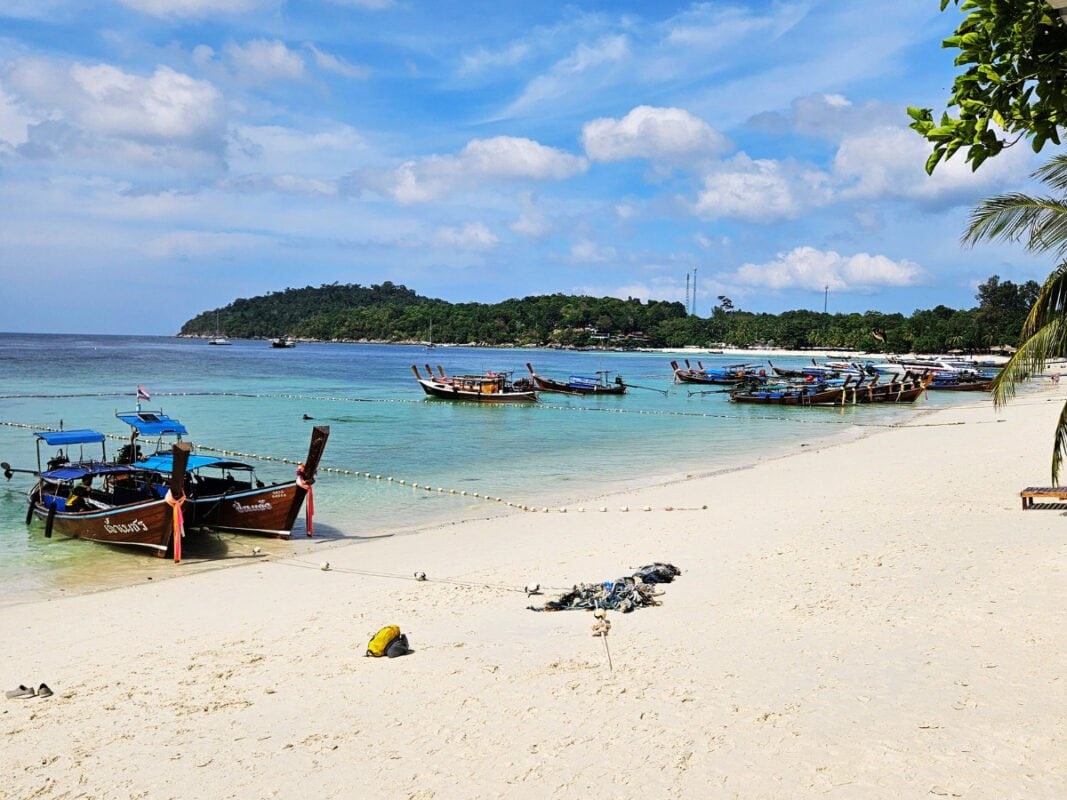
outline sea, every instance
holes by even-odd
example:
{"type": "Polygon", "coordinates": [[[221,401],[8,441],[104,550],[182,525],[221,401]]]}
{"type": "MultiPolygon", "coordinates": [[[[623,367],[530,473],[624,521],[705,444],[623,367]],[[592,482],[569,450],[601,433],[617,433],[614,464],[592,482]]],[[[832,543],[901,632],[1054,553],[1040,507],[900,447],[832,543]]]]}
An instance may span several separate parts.
{"type": "MultiPolygon", "coordinates": [[[[272,348],[266,340],[231,340],[230,346],[210,346],[206,340],[156,336],[0,334],[0,459],[16,471],[0,481],[0,607],[243,564],[278,554],[318,564],[335,545],[400,535],[433,535],[433,526],[473,518],[498,517],[502,541],[509,537],[508,515],[601,506],[597,498],[613,491],[737,469],[839,438],[849,438],[910,421],[925,410],[953,403],[989,402],[970,393],[933,392],[910,406],[883,405],[812,409],[732,404],[721,387],[674,383],[671,359],[712,368],[741,360],[697,348],[673,353],[300,342],[295,348],[272,348]],[[161,411],[185,423],[193,446],[242,455],[255,463],[260,480],[288,480],[306,454],[313,425],[329,425],[330,434],[314,490],[314,536],[306,537],[303,514],[290,540],[190,531],[184,540],[182,564],[112,546],[45,536],[40,522],[26,523],[27,493],[38,465],[35,430],[89,428],[108,435],[108,456],[116,455],[130,431],[115,415],[136,408],[139,385],[150,395],[141,409],[161,411]],[[471,404],[425,397],[411,370],[441,365],[448,374],[510,372],[517,378],[527,374],[527,362],[545,377],[620,375],[631,387],[625,395],[594,398],[542,393],[539,404],[471,404]]],[[[751,498],[693,498],[693,504],[762,502],[755,490],[751,498]]],[[[776,366],[799,366],[810,358],[774,357],[776,366]]],[[[743,360],[771,369],[765,357],[754,356],[743,360]]],[[[86,458],[100,451],[87,445],[86,458]]]]}

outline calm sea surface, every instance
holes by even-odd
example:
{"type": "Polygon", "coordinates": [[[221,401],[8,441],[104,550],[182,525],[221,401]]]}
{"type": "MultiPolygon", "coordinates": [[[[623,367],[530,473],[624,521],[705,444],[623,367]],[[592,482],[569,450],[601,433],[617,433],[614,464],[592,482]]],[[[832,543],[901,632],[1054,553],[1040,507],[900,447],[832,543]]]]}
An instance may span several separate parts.
{"type": "MultiPolygon", "coordinates": [[[[897,424],[932,406],[979,400],[969,393],[933,393],[909,407],[878,406],[837,409],[788,409],[730,404],[724,392],[699,393],[704,387],[672,383],[671,354],[579,352],[351,344],[301,344],[291,349],[272,349],[267,342],[235,340],[230,347],[208,346],[205,341],[160,337],[0,334],[0,460],[19,468],[36,469],[35,429],[91,428],[112,436],[107,453],[115,454],[129,430],[114,414],[134,408],[136,386],[143,385],[153,396],[144,409],[161,410],[186,423],[192,443],[249,454],[303,459],[313,425],[330,425],[331,433],[315,488],[315,538],[309,541],[302,534],[289,542],[228,535],[188,534],[183,564],[107,546],[44,536],[40,523],[25,524],[30,475],[0,478],[0,605],[171,576],[177,572],[216,568],[252,558],[255,545],[270,553],[312,553],[340,540],[356,540],[445,521],[515,512],[501,503],[472,497],[472,493],[538,507],[572,505],[613,489],[740,467],[834,436],[856,436],[870,427],[897,424]],[[441,364],[449,374],[495,370],[524,375],[527,360],[543,375],[559,378],[610,369],[637,386],[624,396],[589,399],[543,393],[538,405],[479,405],[427,399],[413,378],[411,364],[441,364]]],[[[262,479],[289,479],[293,467],[264,459],[256,471],[262,479]]],[[[737,361],[725,355],[686,355],[708,367],[737,361]]],[[[805,360],[782,358],[781,365],[795,365],[805,360]]]]}

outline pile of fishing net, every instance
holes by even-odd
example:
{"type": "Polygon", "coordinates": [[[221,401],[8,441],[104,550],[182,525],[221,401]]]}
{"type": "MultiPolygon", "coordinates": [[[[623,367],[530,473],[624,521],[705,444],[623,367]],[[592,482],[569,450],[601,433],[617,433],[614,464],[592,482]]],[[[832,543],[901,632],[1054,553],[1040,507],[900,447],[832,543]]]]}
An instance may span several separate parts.
{"type": "Polygon", "coordinates": [[[528,606],[532,611],[544,611],[606,609],[628,613],[637,608],[661,604],[655,598],[663,594],[656,588],[658,584],[671,582],[682,572],[672,564],[657,562],[641,567],[630,575],[613,581],[577,585],[556,599],[547,601],[542,607],[528,606]]]}

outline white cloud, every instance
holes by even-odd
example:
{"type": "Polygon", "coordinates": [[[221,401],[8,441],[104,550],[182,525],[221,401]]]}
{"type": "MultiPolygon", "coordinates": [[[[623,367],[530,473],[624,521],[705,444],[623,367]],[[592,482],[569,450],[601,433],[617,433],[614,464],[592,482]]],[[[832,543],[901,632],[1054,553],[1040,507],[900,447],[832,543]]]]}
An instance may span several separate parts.
{"type": "Polygon", "coordinates": [[[629,38],[622,35],[611,35],[603,37],[593,44],[580,44],[566,57],[557,62],[547,73],[531,80],[521,95],[506,112],[505,116],[526,112],[535,107],[572,93],[579,84],[587,91],[596,81],[592,76],[611,70],[626,61],[630,54],[629,38]]]}
{"type": "Polygon", "coordinates": [[[570,254],[573,261],[585,263],[602,263],[611,261],[617,258],[617,253],[614,248],[602,246],[590,240],[582,240],[577,242],[572,246],[570,254]]]}
{"type": "Polygon", "coordinates": [[[970,202],[983,194],[987,194],[1029,172],[1030,152],[1024,148],[1009,148],[993,159],[988,160],[976,173],[965,160],[965,153],[961,151],[948,161],[940,163],[932,176],[926,174],[924,164],[932,148],[928,142],[910,129],[882,127],[845,139],[837,151],[833,163],[834,178],[840,186],[840,194],[845,199],[873,200],[889,198],[901,198],[924,202],[970,202]]]}
{"type": "Polygon", "coordinates": [[[496,137],[491,139],[473,140],[457,155],[435,156],[405,163],[384,178],[372,179],[368,182],[403,205],[431,201],[461,188],[476,187],[485,182],[522,179],[537,180],[562,180],[585,170],[588,164],[584,159],[524,138],[512,137],[496,137]]]}
{"type": "Polygon", "coordinates": [[[71,77],[82,93],[78,100],[77,118],[89,129],[102,134],[123,137],[155,139],[194,139],[208,133],[214,133],[221,124],[221,95],[212,85],[162,66],[146,79],[107,65],[90,66],[74,65],[70,71],[71,77]]]}
{"type": "Polygon", "coordinates": [[[258,84],[268,84],[277,80],[302,80],[305,75],[305,64],[301,55],[291,50],[283,43],[277,40],[269,41],[260,39],[250,41],[243,46],[233,43],[226,45],[226,51],[236,74],[248,82],[258,84]]]}
{"type": "Polygon", "coordinates": [[[885,256],[860,253],[846,257],[834,251],[821,251],[808,246],[802,246],[778,255],[775,260],[762,264],[745,263],[732,276],[739,284],[772,289],[798,288],[812,290],[821,290],[825,287],[839,291],[862,291],[877,287],[903,287],[916,285],[923,277],[923,272],[919,265],[906,259],[895,261],[885,256]]]}
{"type": "Polygon", "coordinates": [[[536,203],[532,193],[527,192],[520,195],[520,206],[521,210],[519,218],[508,227],[515,233],[531,239],[539,239],[551,230],[551,224],[545,213],[536,203]]]}
{"type": "Polygon", "coordinates": [[[28,126],[37,120],[24,113],[17,103],[15,98],[4,90],[2,83],[0,83],[0,145],[17,145],[25,142],[28,137],[28,126]]]}
{"type": "Polygon", "coordinates": [[[361,80],[369,77],[371,70],[354,65],[342,58],[320,50],[309,43],[307,47],[314,57],[316,62],[320,69],[348,78],[361,80]]]}
{"type": "Polygon", "coordinates": [[[463,56],[458,72],[462,75],[480,74],[488,70],[500,67],[512,67],[521,63],[531,55],[531,46],[524,42],[516,42],[502,49],[494,51],[483,49],[463,56]]]}
{"type": "Polygon", "coordinates": [[[707,220],[729,217],[755,222],[771,222],[786,218],[795,218],[813,206],[825,204],[829,198],[828,175],[817,170],[794,164],[762,159],[754,160],[742,153],[717,168],[705,178],[705,188],[700,192],[692,210],[699,217],[707,220]]]}
{"type": "Polygon", "coordinates": [[[147,15],[163,18],[204,18],[220,14],[239,14],[261,9],[277,6],[280,0],[118,0],[126,7],[147,15]]]}
{"type": "Polygon", "coordinates": [[[444,227],[435,231],[433,237],[433,244],[438,247],[446,247],[465,250],[483,251],[493,249],[498,243],[498,239],[483,223],[472,223],[460,228],[444,227]]]}
{"type": "Polygon", "coordinates": [[[621,119],[601,118],[585,123],[581,138],[587,154],[594,161],[615,161],[636,158],[646,158],[653,161],[682,162],[719,155],[729,148],[728,140],[704,121],[681,108],[656,108],[648,106],[637,106],[621,119]]]}
{"type": "Polygon", "coordinates": [[[273,242],[273,238],[244,233],[189,231],[179,231],[158,237],[146,243],[142,249],[147,257],[162,260],[178,259],[182,260],[199,259],[207,257],[223,257],[229,254],[245,253],[250,250],[257,250],[273,242]]]}

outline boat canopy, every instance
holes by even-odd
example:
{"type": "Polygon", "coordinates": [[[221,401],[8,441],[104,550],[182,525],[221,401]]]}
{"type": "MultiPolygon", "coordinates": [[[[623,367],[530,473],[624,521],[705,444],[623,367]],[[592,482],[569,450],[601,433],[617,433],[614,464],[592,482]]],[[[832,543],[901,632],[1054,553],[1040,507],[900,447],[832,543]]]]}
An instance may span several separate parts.
{"type": "Polygon", "coordinates": [[[92,477],[119,474],[129,474],[136,469],[128,465],[120,465],[103,462],[84,462],[64,466],[41,473],[40,477],[46,480],[57,481],[75,481],[87,476],[92,477]]]}
{"type": "Polygon", "coordinates": [[[105,436],[101,433],[88,429],[73,429],[75,430],[40,432],[35,432],[34,436],[43,441],[50,446],[55,446],[59,447],[87,443],[101,443],[105,441],[105,436]]]}
{"type": "MultiPolygon", "coordinates": [[[[205,467],[215,467],[221,469],[252,470],[250,466],[241,462],[237,462],[211,456],[189,455],[186,470],[190,472],[205,467]]],[[[173,472],[173,455],[159,453],[137,462],[135,466],[140,469],[168,473],[173,472]]]]}
{"type": "Polygon", "coordinates": [[[149,436],[164,436],[168,435],[179,436],[188,435],[185,425],[161,412],[124,412],[116,414],[117,418],[129,425],[140,435],[149,436]]]}

